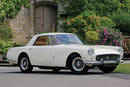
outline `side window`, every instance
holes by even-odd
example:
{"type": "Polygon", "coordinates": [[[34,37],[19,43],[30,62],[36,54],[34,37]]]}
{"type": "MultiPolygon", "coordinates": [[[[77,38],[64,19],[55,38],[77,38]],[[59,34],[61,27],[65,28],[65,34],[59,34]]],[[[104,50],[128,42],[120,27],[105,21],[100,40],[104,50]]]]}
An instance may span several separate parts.
{"type": "Polygon", "coordinates": [[[57,45],[61,42],[57,42],[59,41],[53,36],[50,36],[51,38],[51,45],[57,45]]]}
{"type": "Polygon", "coordinates": [[[53,36],[49,36],[51,37],[51,45],[56,45],[55,38],[53,36]]]}
{"type": "Polygon", "coordinates": [[[38,38],[34,44],[34,46],[43,46],[50,45],[49,36],[42,36],[38,37],[38,38]]]}

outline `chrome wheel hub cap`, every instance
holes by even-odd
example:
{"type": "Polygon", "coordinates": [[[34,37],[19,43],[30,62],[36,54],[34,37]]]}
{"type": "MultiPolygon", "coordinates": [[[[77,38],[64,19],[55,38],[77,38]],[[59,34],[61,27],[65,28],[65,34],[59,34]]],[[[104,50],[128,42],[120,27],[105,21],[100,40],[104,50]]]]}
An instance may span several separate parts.
{"type": "Polygon", "coordinates": [[[27,69],[29,64],[28,59],[24,57],[24,58],[21,59],[20,65],[23,70],[26,70],[27,69]]]}
{"type": "Polygon", "coordinates": [[[72,66],[75,71],[82,71],[84,69],[85,65],[83,61],[80,57],[75,58],[72,62],[72,66]]]}

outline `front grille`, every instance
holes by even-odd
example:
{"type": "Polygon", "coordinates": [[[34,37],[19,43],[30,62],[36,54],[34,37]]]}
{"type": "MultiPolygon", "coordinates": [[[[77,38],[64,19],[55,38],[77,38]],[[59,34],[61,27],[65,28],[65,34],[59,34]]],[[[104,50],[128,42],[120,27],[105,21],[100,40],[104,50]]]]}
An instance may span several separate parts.
{"type": "Polygon", "coordinates": [[[103,61],[117,61],[120,57],[120,55],[112,54],[108,54],[110,55],[99,55],[96,57],[96,61],[100,61],[98,62],[103,61]]]}

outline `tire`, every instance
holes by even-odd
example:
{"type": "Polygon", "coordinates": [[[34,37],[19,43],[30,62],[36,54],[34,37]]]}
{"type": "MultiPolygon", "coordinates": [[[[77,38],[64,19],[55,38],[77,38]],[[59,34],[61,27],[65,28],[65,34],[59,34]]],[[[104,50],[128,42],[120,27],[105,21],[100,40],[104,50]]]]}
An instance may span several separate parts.
{"type": "Polygon", "coordinates": [[[76,74],[80,74],[87,73],[88,69],[88,68],[84,63],[82,59],[79,55],[73,55],[71,58],[70,64],[69,64],[71,72],[76,74]]]}
{"type": "Polygon", "coordinates": [[[52,71],[56,73],[60,71],[60,68],[55,68],[51,70],[54,70],[52,71]]]}
{"type": "Polygon", "coordinates": [[[21,72],[26,73],[32,72],[33,66],[31,64],[27,55],[22,55],[19,60],[18,64],[21,71],[21,72]]]}
{"type": "Polygon", "coordinates": [[[110,73],[114,71],[117,65],[113,65],[115,66],[107,66],[109,67],[105,66],[98,66],[101,71],[105,73],[110,73]]]}

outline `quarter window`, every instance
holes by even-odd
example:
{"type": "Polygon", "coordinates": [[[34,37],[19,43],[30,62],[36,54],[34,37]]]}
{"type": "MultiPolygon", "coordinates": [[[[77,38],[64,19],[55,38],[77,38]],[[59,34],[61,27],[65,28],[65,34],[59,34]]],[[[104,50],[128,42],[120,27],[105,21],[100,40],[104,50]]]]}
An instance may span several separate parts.
{"type": "Polygon", "coordinates": [[[50,45],[49,37],[47,36],[42,36],[38,38],[35,43],[34,46],[43,46],[50,45]]]}

